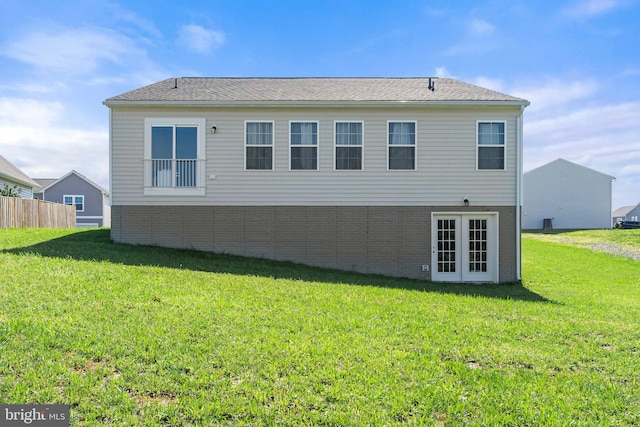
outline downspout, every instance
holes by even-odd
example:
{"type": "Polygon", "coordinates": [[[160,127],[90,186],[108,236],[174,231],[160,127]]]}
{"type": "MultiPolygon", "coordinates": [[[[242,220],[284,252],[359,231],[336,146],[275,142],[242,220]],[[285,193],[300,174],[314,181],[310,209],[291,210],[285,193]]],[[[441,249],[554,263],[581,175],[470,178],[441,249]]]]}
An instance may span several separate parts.
{"type": "MultiPolygon", "coordinates": [[[[613,177],[612,178],[610,182],[609,195],[609,212],[613,212],[612,198],[613,186],[613,182],[615,182],[617,178],[613,177]]],[[[615,224],[615,220],[611,213],[610,217],[610,221],[609,228],[613,228],[615,224]]]]}
{"type": "MultiPolygon", "coordinates": [[[[113,157],[112,148],[112,136],[113,132],[112,117],[112,110],[109,106],[109,121],[108,144],[109,168],[109,207],[112,203],[112,197],[111,199],[113,185],[112,162],[112,155],[113,157]]],[[[103,207],[103,218],[104,216],[104,205],[103,207]]],[[[104,199],[104,193],[103,196],[104,199]]]]}
{"type": "Polygon", "coordinates": [[[518,282],[522,280],[521,267],[521,218],[522,196],[522,181],[523,159],[523,114],[525,106],[523,104],[521,107],[520,113],[517,118],[517,159],[516,208],[516,273],[518,282]]]}

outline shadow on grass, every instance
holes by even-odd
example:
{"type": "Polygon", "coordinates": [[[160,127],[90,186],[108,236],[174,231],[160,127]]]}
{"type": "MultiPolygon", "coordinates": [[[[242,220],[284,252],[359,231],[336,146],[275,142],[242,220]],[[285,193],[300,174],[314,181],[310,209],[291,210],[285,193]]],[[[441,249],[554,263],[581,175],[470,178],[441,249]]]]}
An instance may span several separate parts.
{"type": "Polygon", "coordinates": [[[293,263],[267,260],[189,250],[182,250],[149,246],[141,246],[113,243],[108,229],[82,231],[29,246],[4,250],[2,252],[16,254],[31,253],[53,258],[68,258],[87,261],[104,261],[123,265],[161,267],[218,273],[267,277],[278,279],[286,279],[403,289],[439,293],[536,302],[552,302],[526,288],[520,283],[500,284],[443,284],[411,279],[393,278],[384,276],[355,273],[308,266],[293,263]]]}

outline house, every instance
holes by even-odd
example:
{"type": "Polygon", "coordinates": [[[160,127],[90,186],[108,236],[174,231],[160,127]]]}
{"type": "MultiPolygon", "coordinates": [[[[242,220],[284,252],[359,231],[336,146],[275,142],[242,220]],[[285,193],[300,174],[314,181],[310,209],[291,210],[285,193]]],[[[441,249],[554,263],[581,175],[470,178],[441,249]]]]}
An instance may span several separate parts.
{"type": "Polygon", "coordinates": [[[612,214],[612,220],[614,225],[623,221],[640,221],[640,204],[633,206],[626,206],[616,209],[612,214]]]}
{"type": "Polygon", "coordinates": [[[439,281],[466,282],[510,282],[520,280],[520,228],[522,156],[522,118],[528,101],[448,78],[171,78],[103,101],[110,110],[110,147],[112,222],[111,237],[117,242],[166,246],[273,259],[352,271],[439,281]]]}
{"type": "Polygon", "coordinates": [[[36,179],[35,181],[39,183],[39,188],[34,193],[34,198],[47,201],[70,205],[76,206],[76,227],[80,228],[89,227],[109,227],[111,219],[111,211],[109,199],[109,193],[102,187],[76,171],[73,170],[58,179],[36,179]]]}
{"type": "Polygon", "coordinates": [[[38,187],[38,184],[0,154],[0,189],[4,189],[5,185],[18,193],[18,197],[23,198],[32,199],[33,189],[38,187]]]}
{"type": "Polygon", "coordinates": [[[611,228],[612,184],[614,177],[560,158],[530,171],[524,173],[523,188],[524,193],[522,227],[526,230],[531,230],[548,228],[561,229],[602,229],[611,228]]]}

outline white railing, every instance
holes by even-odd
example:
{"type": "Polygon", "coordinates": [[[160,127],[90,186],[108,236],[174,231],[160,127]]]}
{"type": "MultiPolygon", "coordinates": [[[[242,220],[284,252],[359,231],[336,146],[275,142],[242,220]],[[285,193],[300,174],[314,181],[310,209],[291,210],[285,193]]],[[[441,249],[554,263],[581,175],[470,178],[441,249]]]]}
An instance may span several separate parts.
{"type": "Polygon", "coordinates": [[[151,159],[147,161],[148,181],[145,186],[160,188],[191,188],[198,187],[199,165],[199,160],[195,159],[151,159]]]}

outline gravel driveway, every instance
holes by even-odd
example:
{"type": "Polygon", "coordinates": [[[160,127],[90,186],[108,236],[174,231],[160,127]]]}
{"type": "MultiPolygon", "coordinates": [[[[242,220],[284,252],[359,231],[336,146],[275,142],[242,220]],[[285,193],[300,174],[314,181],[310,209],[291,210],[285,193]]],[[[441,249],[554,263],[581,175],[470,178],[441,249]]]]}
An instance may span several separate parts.
{"type": "Polygon", "coordinates": [[[523,237],[531,238],[563,244],[586,248],[594,251],[603,252],[640,261],[640,248],[631,245],[617,244],[609,242],[595,242],[594,239],[574,236],[570,236],[563,234],[552,234],[524,233],[523,237]]]}

